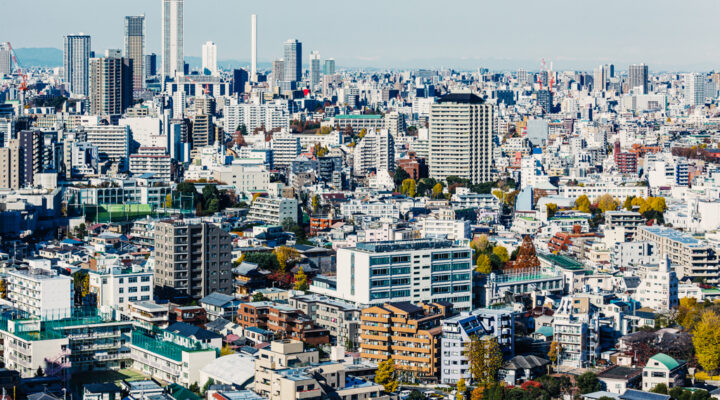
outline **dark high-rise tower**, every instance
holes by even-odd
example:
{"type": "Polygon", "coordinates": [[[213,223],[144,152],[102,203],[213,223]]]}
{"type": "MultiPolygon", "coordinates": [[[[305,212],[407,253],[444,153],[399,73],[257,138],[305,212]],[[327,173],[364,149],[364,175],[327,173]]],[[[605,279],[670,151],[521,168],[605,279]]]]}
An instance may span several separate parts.
{"type": "Polygon", "coordinates": [[[642,89],[636,90],[636,94],[648,94],[648,66],[644,64],[640,64],[638,65],[629,65],[629,76],[628,89],[633,90],[637,88],[641,88],[642,89]]]}
{"type": "Polygon", "coordinates": [[[144,69],[145,28],[145,18],[143,14],[142,16],[125,16],[125,58],[132,60],[133,70],[133,91],[139,91],[143,88],[145,74],[144,69]]]}
{"type": "Polygon", "coordinates": [[[292,82],[296,82],[302,80],[302,44],[296,39],[290,39],[284,43],[284,63],[285,71],[283,80],[292,82]]]}

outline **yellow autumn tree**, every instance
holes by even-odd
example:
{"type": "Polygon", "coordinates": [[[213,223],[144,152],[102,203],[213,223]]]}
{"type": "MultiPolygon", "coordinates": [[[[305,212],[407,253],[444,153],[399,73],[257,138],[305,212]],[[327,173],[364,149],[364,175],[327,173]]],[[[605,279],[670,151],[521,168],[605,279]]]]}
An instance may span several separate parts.
{"type": "Polygon", "coordinates": [[[295,279],[294,288],[295,290],[306,291],[309,289],[308,279],[306,274],[305,274],[302,266],[300,267],[299,267],[298,271],[295,275],[295,279]]]}
{"type": "Polygon", "coordinates": [[[477,236],[471,241],[470,246],[474,251],[478,254],[484,253],[488,248],[490,244],[488,236],[486,234],[482,234],[477,236]]]}
{"type": "Polygon", "coordinates": [[[410,197],[415,197],[416,193],[416,182],[413,178],[410,178],[403,180],[401,186],[401,193],[406,195],[410,197]]]}
{"type": "Polygon", "coordinates": [[[493,248],[493,254],[495,255],[504,263],[508,262],[510,258],[508,251],[505,247],[498,245],[493,248]]]}
{"type": "Polygon", "coordinates": [[[487,336],[478,339],[477,335],[473,335],[465,347],[465,354],[469,362],[469,372],[475,385],[482,385],[487,386],[495,382],[497,373],[501,366],[503,358],[499,345],[495,337],[487,336]]]}
{"type": "Polygon", "coordinates": [[[694,329],[697,322],[701,318],[702,305],[698,304],[696,298],[690,298],[684,297],[679,299],[679,305],[676,318],[677,323],[690,333],[694,329]]]}
{"type": "Polygon", "coordinates": [[[604,194],[597,199],[598,206],[603,213],[610,211],[615,211],[618,207],[618,202],[609,194],[604,194]]]}
{"type": "Polygon", "coordinates": [[[550,347],[548,353],[548,358],[551,362],[551,364],[556,366],[561,352],[562,352],[562,349],[560,343],[559,343],[555,341],[551,342],[550,347]]]}
{"type": "Polygon", "coordinates": [[[484,396],[483,395],[484,390],[483,387],[477,386],[479,387],[474,388],[472,392],[471,393],[471,400],[483,400],[484,396]]]}
{"type": "Polygon", "coordinates": [[[552,218],[557,212],[558,208],[558,205],[554,203],[547,203],[546,206],[547,214],[548,218],[552,218]]]}
{"type": "Polygon", "coordinates": [[[457,383],[457,387],[456,400],[464,400],[465,396],[465,392],[467,391],[467,387],[464,379],[460,378],[457,383]]]}
{"type": "Polygon", "coordinates": [[[667,208],[666,201],[664,197],[650,197],[647,202],[650,208],[651,209],[658,212],[663,213],[667,210],[667,208]]]}
{"type": "Polygon", "coordinates": [[[287,265],[292,262],[296,262],[300,260],[300,253],[296,249],[286,246],[279,246],[275,248],[274,253],[280,266],[280,272],[284,274],[287,269],[287,265]]]}
{"type": "Polygon", "coordinates": [[[390,359],[380,362],[377,369],[375,377],[375,383],[379,384],[384,386],[385,391],[389,393],[393,393],[398,390],[399,383],[396,377],[396,371],[394,361],[391,357],[390,359]]]}
{"type": "Polygon", "coordinates": [[[488,274],[490,273],[492,269],[492,265],[490,259],[487,255],[483,254],[481,254],[477,257],[476,266],[476,271],[483,274],[488,274]]]}
{"type": "Polygon", "coordinates": [[[496,189],[492,191],[492,193],[498,200],[503,201],[504,199],[504,193],[503,191],[499,189],[496,189]]]}
{"type": "Polygon", "coordinates": [[[432,197],[435,198],[439,198],[441,195],[443,191],[443,187],[441,183],[437,183],[432,189],[432,197]]]}
{"type": "Polygon", "coordinates": [[[590,211],[590,206],[591,204],[589,199],[587,195],[581,195],[576,199],[575,204],[575,209],[581,212],[585,213],[589,213],[590,211]]]}
{"type": "Polygon", "coordinates": [[[701,318],[693,331],[693,344],[695,348],[698,362],[707,373],[715,372],[720,366],[720,316],[712,310],[708,310],[703,313],[701,318]]]}

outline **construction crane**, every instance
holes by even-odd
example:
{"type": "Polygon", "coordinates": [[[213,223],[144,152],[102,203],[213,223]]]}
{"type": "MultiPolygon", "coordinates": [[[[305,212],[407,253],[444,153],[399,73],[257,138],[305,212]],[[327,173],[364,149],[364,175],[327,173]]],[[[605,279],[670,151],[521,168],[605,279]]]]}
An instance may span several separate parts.
{"type": "Polygon", "coordinates": [[[12,46],[10,42],[5,43],[10,52],[12,59],[13,64],[14,62],[15,68],[15,73],[21,80],[20,84],[19,89],[23,92],[27,91],[28,87],[27,86],[27,74],[24,73],[20,64],[17,58],[16,53],[12,46]]]}
{"type": "Polygon", "coordinates": [[[552,92],[554,83],[555,83],[553,74],[552,73],[552,62],[550,63],[550,67],[548,70],[547,64],[544,58],[542,58],[541,61],[541,72],[538,77],[538,82],[540,85],[540,90],[542,90],[542,73],[544,72],[547,74],[548,78],[548,88],[550,92],[552,92]]]}

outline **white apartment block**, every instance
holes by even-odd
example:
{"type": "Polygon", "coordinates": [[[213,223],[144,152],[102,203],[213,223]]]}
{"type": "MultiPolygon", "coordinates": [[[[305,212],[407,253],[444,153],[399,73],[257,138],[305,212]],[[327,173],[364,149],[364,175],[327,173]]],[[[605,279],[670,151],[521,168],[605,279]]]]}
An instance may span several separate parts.
{"type": "Polygon", "coordinates": [[[394,151],[395,145],[394,137],[385,129],[380,132],[369,131],[356,145],[353,154],[354,170],[354,174],[358,176],[366,176],[368,171],[373,169],[376,171],[394,171],[395,167],[395,155],[394,151]]]}
{"type": "Polygon", "coordinates": [[[117,267],[117,266],[101,272],[90,271],[89,278],[89,291],[96,296],[97,306],[100,308],[111,308],[123,310],[127,310],[130,303],[134,302],[151,300],[153,296],[153,272],[139,267],[127,268],[117,267]]]}
{"type": "Polygon", "coordinates": [[[394,218],[398,217],[400,211],[397,204],[384,201],[366,201],[359,199],[353,199],[347,202],[343,203],[340,205],[341,213],[344,217],[351,217],[355,214],[361,214],[381,218],[385,217],[394,218]]]}
{"type": "Polygon", "coordinates": [[[32,267],[28,270],[12,270],[7,273],[7,297],[16,307],[32,316],[47,318],[52,317],[64,317],[70,314],[73,300],[72,278],[63,275],[59,275],[51,269],[32,267]]]}
{"type": "Polygon", "coordinates": [[[230,105],[224,108],[224,128],[225,132],[235,132],[240,125],[245,125],[248,133],[251,134],[257,129],[263,127],[268,131],[276,128],[289,129],[289,120],[288,105],[283,103],[272,103],[270,104],[244,104],[230,105]]]}
{"type": "Polygon", "coordinates": [[[86,126],[85,129],[87,136],[87,142],[97,146],[99,155],[106,155],[109,160],[118,166],[118,171],[126,171],[128,167],[128,159],[130,151],[130,130],[128,126],[97,125],[95,126],[86,126]]]}
{"type": "Polygon", "coordinates": [[[605,194],[609,194],[615,198],[623,201],[627,196],[644,197],[648,197],[649,193],[648,188],[644,186],[621,186],[614,184],[595,184],[597,185],[576,186],[560,185],[559,195],[562,197],[575,198],[585,195],[592,201],[605,194]]]}
{"type": "Polygon", "coordinates": [[[205,382],[200,382],[200,370],[217,357],[216,349],[197,341],[190,346],[186,345],[188,339],[164,330],[164,336],[151,336],[139,330],[134,330],[131,335],[131,340],[128,344],[132,360],[132,367],[142,373],[170,383],[177,383],[187,388],[194,383],[201,385],[205,382]]]}
{"type": "Polygon", "coordinates": [[[481,97],[468,93],[457,93],[444,96],[432,105],[429,126],[430,137],[429,148],[429,173],[431,177],[438,179],[444,179],[449,176],[456,176],[469,180],[473,183],[486,182],[492,180],[491,169],[493,162],[493,124],[495,111],[493,105],[483,103],[481,97]]]}
{"type": "Polygon", "coordinates": [[[287,167],[300,155],[301,151],[300,139],[295,135],[283,133],[279,134],[274,134],[271,143],[271,147],[273,151],[273,162],[275,167],[287,167]]]}
{"type": "Polygon", "coordinates": [[[515,313],[510,309],[485,309],[481,308],[459,314],[450,318],[443,320],[442,325],[441,352],[441,384],[454,385],[463,377],[467,382],[471,379],[468,359],[464,354],[466,345],[470,342],[472,336],[484,337],[489,336],[496,338],[504,355],[510,357],[514,356],[514,325],[515,313]]]}
{"type": "Polygon", "coordinates": [[[282,198],[259,197],[253,201],[247,217],[248,220],[259,220],[271,225],[282,225],[283,221],[288,218],[295,222],[298,222],[298,203],[296,199],[282,198]]]}
{"type": "Polygon", "coordinates": [[[561,301],[553,317],[553,340],[559,344],[561,348],[557,363],[561,367],[580,368],[593,364],[599,356],[599,323],[598,314],[588,297],[564,296],[561,301]]]}
{"type": "Polygon", "coordinates": [[[470,222],[465,220],[456,220],[453,210],[442,210],[420,219],[417,224],[422,238],[444,238],[452,240],[460,240],[470,238],[470,222]]]}
{"type": "Polygon", "coordinates": [[[656,268],[648,268],[637,289],[633,297],[637,301],[644,307],[648,307],[658,311],[667,311],[679,307],[678,282],[677,277],[671,266],[670,260],[666,257],[656,268]]]}
{"type": "Polygon", "coordinates": [[[161,147],[140,147],[137,154],[130,155],[130,171],[132,175],[154,174],[153,178],[155,178],[167,181],[171,180],[172,172],[172,161],[170,156],[166,153],[166,149],[161,147]]]}
{"type": "Polygon", "coordinates": [[[260,165],[250,165],[232,164],[216,167],[213,171],[213,177],[217,180],[227,185],[232,185],[237,192],[267,191],[270,183],[270,174],[264,166],[260,165]]]}
{"type": "Polygon", "coordinates": [[[453,303],[455,309],[461,311],[470,311],[472,303],[472,284],[471,279],[473,267],[470,249],[456,246],[450,240],[426,239],[404,241],[357,243],[355,248],[342,248],[337,250],[337,279],[335,288],[312,285],[311,291],[365,306],[378,305],[389,301],[430,302],[445,301],[453,303]]]}
{"type": "Polygon", "coordinates": [[[672,264],[678,265],[677,273],[680,278],[689,277],[703,279],[710,283],[716,283],[720,281],[720,265],[716,251],[711,245],[671,228],[655,226],[639,226],[635,240],[652,242],[656,245],[657,255],[668,257],[672,264]]]}

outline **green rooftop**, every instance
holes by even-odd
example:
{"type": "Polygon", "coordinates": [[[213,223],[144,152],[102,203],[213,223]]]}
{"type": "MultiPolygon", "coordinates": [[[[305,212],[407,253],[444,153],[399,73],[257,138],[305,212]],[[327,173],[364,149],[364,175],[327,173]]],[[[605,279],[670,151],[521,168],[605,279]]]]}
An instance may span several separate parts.
{"type": "Polygon", "coordinates": [[[564,269],[575,270],[579,270],[584,269],[584,264],[570,257],[562,255],[552,254],[538,254],[538,257],[544,259],[554,265],[564,269]]]}
{"type": "Polygon", "coordinates": [[[382,119],[384,115],[376,114],[370,114],[358,115],[352,114],[350,115],[337,115],[336,114],[335,119],[382,119]]]}
{"type": "Polygon", "coordinates": [[[649,358],[652,360],[658,361],[671,371],[679,366],[681,364],[672,357],[663,353],[659,353],[649,358]]]}

